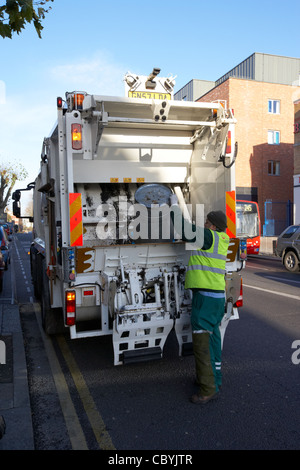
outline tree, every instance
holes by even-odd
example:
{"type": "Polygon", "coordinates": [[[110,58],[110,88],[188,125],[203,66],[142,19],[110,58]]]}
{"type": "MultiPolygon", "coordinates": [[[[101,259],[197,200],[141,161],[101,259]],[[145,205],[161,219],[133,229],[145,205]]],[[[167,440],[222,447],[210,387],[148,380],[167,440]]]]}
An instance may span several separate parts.
{"type": "Polygon", "coordinates": [[[43,28],[42,21],[45,17],[45,14],[51,10],[51,5],[47,8],[43,7],[49,2],[53,2],[55,0],[42,0],[38,1],[28,0],[6,0],[6,4],[1,6],[0,7],[0,35],[4,38],[12,38],[12,33],[16,32],[18,35],[22,29],[25,29],[26,23],[33,23],[33,24],[40,39],[41,37],[41,32],[43,28]]]}
{"type": "Polygon", "coordinates": [[[0,214],[3,214],[6,207],[9,199],[11,195],[12,190],[17,180],[21,181],[25,179],[28,175],[27,170],[19,163],[2,163],[1,161],[0,166],[0,214]]]}

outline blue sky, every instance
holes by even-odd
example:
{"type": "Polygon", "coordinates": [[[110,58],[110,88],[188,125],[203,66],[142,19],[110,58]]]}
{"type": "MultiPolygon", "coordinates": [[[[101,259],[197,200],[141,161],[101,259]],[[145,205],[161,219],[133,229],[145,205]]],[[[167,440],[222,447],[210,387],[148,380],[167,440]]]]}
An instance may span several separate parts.
{"type": "MultiPolygon", "coordinates": [[[[149,74],[153,67],[161,67],[161,76],[177,75],[175,92],[192,79],[215,80],[255,52],[293,57],[300,57],[299,40],[299,10],[295,1],[266,1],[216,0],[212,1],[192,0],[151,0],[145,1],[107,0],[54,0],[51,11],[47,15],[43,23],[42,39],[38,38],[33,26],[29,25],[20,35],[14,35],[12,40],[0,38],[0,162],[16,161],[22,163],[29,173],[26,183],[33,181],[39,169],[40,154],[43,138],[49,134],[56,120],[56,97],[65,95],[66,91],[78,89],[97,94],[124,95],[123,75],[128,71],[140,74],[149,74]]],[[[24,183],[17,182],[16,187],[22,187],[24,183]]],[[[0,0],[0,6],[6,2],[0,0]]]]}

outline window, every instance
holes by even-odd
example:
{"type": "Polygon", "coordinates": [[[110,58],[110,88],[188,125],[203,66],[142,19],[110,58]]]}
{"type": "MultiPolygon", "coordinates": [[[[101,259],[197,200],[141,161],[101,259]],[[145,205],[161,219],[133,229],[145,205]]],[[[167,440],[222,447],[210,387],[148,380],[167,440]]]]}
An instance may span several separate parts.
{"type": "Polygon", "coordinates": [[[289,227],[284,233],[283,231],[282,238],[290,238],[293,234],[299,230],[299,226],[293,226],[289,227]]]}
{"type": "Polygon", "coordinates": [[[271,175],[276,175],[276,176],[280,175],[280,162],[278,161],[268,161],[268,174],[271,175]]]}
{"type": "Polygon", "coordinates": [[[280,143],[280,131],[268,130],[268,144],[275,145],[279,145],[280,143]]]}
{"type": "Polygon", "coordinates": [[[278,100],[268,100],[268,112],[274,114],[280,114],[280,101],[278,100]]]}

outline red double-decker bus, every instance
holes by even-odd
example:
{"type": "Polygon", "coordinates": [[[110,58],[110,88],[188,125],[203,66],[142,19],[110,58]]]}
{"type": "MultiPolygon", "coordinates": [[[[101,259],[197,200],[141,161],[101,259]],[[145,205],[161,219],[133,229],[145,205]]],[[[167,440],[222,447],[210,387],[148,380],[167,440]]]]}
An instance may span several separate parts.
{"type": "Polygon", "coordinates": [[[236,236],[239,238],[247,238],[247,254],[259,254],[260,246],[260,241],[261,229],[259,209],[257,203],[252,201],[236,200],[236,236]]]}

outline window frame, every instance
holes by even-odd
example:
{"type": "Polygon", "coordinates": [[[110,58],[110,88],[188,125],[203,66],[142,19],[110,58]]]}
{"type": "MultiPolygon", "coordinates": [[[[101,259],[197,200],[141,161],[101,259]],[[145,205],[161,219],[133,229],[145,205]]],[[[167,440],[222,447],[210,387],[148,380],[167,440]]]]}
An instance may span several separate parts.
{"type": "Polygon", "coordinates": [[[278,160],[268,160],[268,175],[271,176],[280,176],[280,161],[278,160]],[[271,166],[271,170],[270,172],[270,168],[271,166]]]}
{"type": "Polygon", "coordinates": [[[269,145],[280,145],[280,131],[269,129],[268,132],[268,137],[267,141],[269,145]],[[276,142],[276,140],[275,136],[278,135],[278,142],[276,142]],[[269,139],[269,136],[272,135],[272,139],[269,139]],[[271,140],[273,141],[270,141],[271,140]]]}
{"type": "Polygon", "coordinates": [[[281,105],[280,100],[272,99],[268,99],[268,114],[272,114],[279,115],[281,111],[281,105]],[[275,106],[275,112],[274,109],[274,104],[275,106]],[[271,107],[271,111],[270,109],[271,107]]]}

